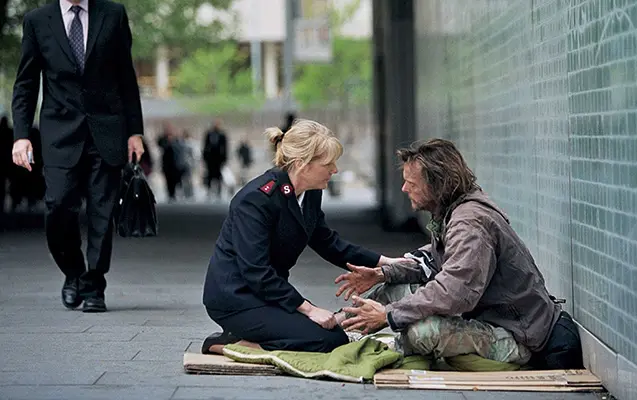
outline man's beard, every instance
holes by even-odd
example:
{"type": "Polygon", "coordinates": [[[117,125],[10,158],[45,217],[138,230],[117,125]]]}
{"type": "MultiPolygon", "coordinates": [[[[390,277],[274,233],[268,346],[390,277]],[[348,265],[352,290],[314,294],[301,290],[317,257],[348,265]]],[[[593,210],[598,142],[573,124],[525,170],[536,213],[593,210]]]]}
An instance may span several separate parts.
{"type": "Polygon", "coordinates": [[[418,202],[412,200],[412,207],[413,211],[417,212],[421,211],[430,212],[430,213],[434,212],[435,207],[432,202],[428,202],[424,201],[418,202]]]}
{"type": "Polygon", "coordinates": [[[423,202],[418,202],[411,200],[413,212],[414,210],[415,212],[422,211],[427,211],[426,206],[427,205],[423,202]]]}

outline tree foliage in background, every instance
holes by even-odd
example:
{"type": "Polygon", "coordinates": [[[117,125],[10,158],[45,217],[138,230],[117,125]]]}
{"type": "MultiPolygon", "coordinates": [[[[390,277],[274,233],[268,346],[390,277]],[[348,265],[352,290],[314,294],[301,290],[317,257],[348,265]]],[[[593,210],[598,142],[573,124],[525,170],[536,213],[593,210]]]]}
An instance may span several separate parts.
{"type": "MultiPolygon", "coordinates": [[[[228,10],[232,0],[117,0],[126,7],[133,36],[133,54],[135,58],[153,58],[155,50],[161,43],[169,48],[178,48],[187,51],[203,47],[217,41],[224,26],[219,18],[214,19],[205,26],[197,22],[197,10],[206,5],[212,6],[217,10],[228,10]]],[[[51,0],[0,0],[0,65],[0,69],[11,71],[15,69],[19,57],[22,21],[25,13],[45,4],[51,0]]]]}
{"type": "Polygon", "coordinates": [[[336,37],[333,42],[333,58],[330,64],[307,64],[297,67],[298,76],[295,81],[293,90],[295,98],[302,106],[307,107],[315,105],[325,105],[332,102],[345,103],[352,105],[363,104],[369,102],[371,97],[372,79],[371,46],[370,42],[366,40],[359,40],[336,37]]]}
{"type": "Polygon", "coordinates": [[[293,92],[296,101],[305,107],[335,103],[341,106],[364,104],[370,101],[372,90],[372,80],[371,41],[367,39],[353,39],[345,38],[340,35],[340,30],[354,15],[360,6],[360,0],[353,0],[340,10],[332,9],[330,13],[330,22],[333,36],[332,59],[331,63],[308,63],[297,66],[293,92]]]}
{"type": "Polygon", "coordinates": [[[0,70],[5,69],[13,72],[17,66],[20,52],[21,29],[23,17],[26,12],[46,4],[48,0],[0,0],[0,50],[0,70]]]}
{"type": "Polygon", "coordinates": [[[178,68],[175,75],[175,93],[178,101],[186,108],[193,112],[207,114],[231,111],[256,109],[262,106],[264,100],[262,96],[255,96],[253,92],[251,71],[247,53],[239,50],[237,43],[232,41],[215,44],[212,48],[198,50],[186,57],[178,68]]]}
{"type": "Polygon", "coordinates": [[[207,49],[201,49],[196,51],[182,62],[175,75],[175,88],[178,93],[188,95],[245,95],[252,92],[252,80],[250,68],[246,68],[248,61],[248,55],[243,52],[240,52],[235,42],[224,42],[207,49]]]}
{"type": "Polygon", "coordinates": [[[218,41],[224,29],[224,23],[219,19],[214,19],[207,25],[203,25],[197,22],[197,11],[203,6],[211,6],[216,10],[228,10],[233,0],[117,0],[126,6],[131,23],[131,27],[135,41],[133,49],[134,57],[143,58],[153,58],[155,49],[160,45],[164,45],[170,48],[178,48],[184,51],[190,51],[208,46],[218,41]]]}

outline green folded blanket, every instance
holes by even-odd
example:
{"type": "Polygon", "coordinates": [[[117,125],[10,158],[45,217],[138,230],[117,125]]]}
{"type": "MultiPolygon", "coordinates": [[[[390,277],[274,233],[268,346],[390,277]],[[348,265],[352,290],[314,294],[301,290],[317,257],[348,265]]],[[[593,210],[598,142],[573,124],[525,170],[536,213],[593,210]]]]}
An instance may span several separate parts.
{"type": "Polygon", "coordinates": [[[395,363],[402,358],[401,354],[388,348],[386,344],[370,338],[366,338],[360,341],[352,342],[341,346],[328,353],[301,352],[291,351],[266,351],[233,344],[224,346],[224,355],[236,361],[263,364],[271,364],[292,375],[307,378],[330,378],[342,381],[360,383],[371,379],[378,370],[395,363]]]}
{"type": "Polygon", "coordinates": [[[360,340],[346,344],[335,349],[330,353],[324,353],[289,351],[267,351],[234,344],[224,346],[224,355],[234,361],[241,362],[273,365],[293,376],[308,378],[329,378],[342,381],[358,383],[372,380],[375,373],[382,369],[399,369],[428,370],[437,369],[473,372],[494,371],[509,371],[521,369],[519,365],[500,362],[489,360],[474,354],[456,356],[445,359],[444,363],[434,362],[428,357],[415,355],[404,357],[399,353],[389,348],[387,344],[371,337],[366,337],[360,340]]]}

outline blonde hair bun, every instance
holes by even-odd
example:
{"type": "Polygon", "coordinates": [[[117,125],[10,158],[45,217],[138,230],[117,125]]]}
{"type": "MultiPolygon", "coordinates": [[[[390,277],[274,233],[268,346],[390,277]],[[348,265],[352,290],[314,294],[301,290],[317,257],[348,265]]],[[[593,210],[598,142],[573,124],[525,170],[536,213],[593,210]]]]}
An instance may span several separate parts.
{"type": "Polygon", "coordinates": [[[282,140],[284,134],[279,127],[271,127],[267,129],[266,128],[265,134],[268,140],[271,144],[275,144],[282,140]]]}

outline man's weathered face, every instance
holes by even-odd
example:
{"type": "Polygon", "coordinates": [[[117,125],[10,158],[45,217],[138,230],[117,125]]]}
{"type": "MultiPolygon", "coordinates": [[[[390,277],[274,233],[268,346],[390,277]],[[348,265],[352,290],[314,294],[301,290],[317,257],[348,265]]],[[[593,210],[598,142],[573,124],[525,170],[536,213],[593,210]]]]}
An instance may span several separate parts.
{"type": "Polygon", "coordinates": [[[409,196],[412,208],[416,211],[424,210],[425,211],[434,212],[435,208],[435,202],[430,189],[429,185],[425,182],[420,165],[413,163],[406,163],[403,167],[403,175],[404,183],[401,190],[409,196]]]}

